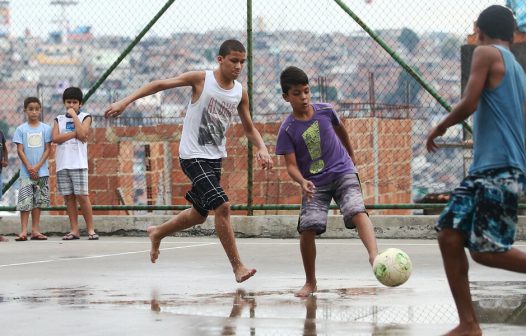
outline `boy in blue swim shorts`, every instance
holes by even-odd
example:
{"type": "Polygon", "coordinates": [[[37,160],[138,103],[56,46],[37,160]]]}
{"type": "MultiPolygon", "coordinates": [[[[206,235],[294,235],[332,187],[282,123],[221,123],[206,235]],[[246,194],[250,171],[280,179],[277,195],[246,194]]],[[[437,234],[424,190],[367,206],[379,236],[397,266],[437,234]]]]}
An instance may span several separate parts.
{"type": "Polygon", "coordinates": [[[449,202],[439,218],[436,227],[445,270],[459,316],[459,324],[446,335],[482,335],[472,302],[468,277],[469,264],[464,247],[468,249],[473,260],[483,265],[522,273],[526,273],[526,253],[512,247],[516,230],[518,201],[526,185],[525,111],[526,75],[510,50],[516,24],[512,12],[506,7],[495,5],[485,9],[478,18],[476,25],[479,46],[474,50],[470,76],[461,101],[429,134],[426,144],[427,149],[432,152],[438,148],[434,141],[436,137],[443,135],[447,129],[474,114],[473,132],[474,158],[468,175],[453,192],[449,202]]]}

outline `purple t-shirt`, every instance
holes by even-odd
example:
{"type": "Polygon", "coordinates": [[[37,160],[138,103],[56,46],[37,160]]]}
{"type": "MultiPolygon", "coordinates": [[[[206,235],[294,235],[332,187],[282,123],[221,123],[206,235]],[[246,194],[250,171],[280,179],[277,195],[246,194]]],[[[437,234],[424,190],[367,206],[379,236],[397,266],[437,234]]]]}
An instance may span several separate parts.
{"type": "Polygon", "coordinates": [[[341,142],[334,129],[333,125],[339,125],[340,123],[338,116],[330,104],[312,104],[314,111],[313,117],[307,121],[296,120],[292,114],[288,116],[281,126],[278,135],[276,146],[276,154],[283,155],[291,153],[295,153],[297,163],[298,167],[304,178],[310,180],[316,185],[321,185],[328,184],[344,174],[356,173],[356,169],[347,151],[341,142]]]}

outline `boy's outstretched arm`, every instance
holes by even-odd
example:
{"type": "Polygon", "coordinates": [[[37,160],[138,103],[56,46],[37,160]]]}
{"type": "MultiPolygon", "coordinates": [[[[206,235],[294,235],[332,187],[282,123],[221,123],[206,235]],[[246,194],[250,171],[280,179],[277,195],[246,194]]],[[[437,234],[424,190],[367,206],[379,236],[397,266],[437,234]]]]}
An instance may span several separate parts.
{"type": "Polygon", "coordinates": [[[146,84],[121,100],[114,103],[107,107],[104,113],[106,118],[113,117],[117,117],[122,114],[128,105],[136,100],[146,96],[151,95],[157,92],[177,87],[190,86],[192,87],[192,102],[195,102],[199,97],[203,88],[205,77],[205,71],[190,71],[169,79],[155,80],[146,84]]]}
{"type": "Polygon", "coordinates": [[[249,140],[256,148],[256,159],[263,169],[270,169],[273,167],[273,163],[272,159],[269,154],[266,146],[259,132],[255,127],[250,116],[249,109],[248,95],[247,91],[243,88],[242,98],[240,103],[238,107],[238,113],[240,117],[244,130],[245,135],[249,140]]]}
{"type": "Polygon", "coordinates": [[[468,118],[476,109],[482,92],[487,83],[490,72],[501,56],[499,51],[496,48],[488,46],[479,46],[474,50],[469,78],[462,99],[454,108],[429,134],[426,141],[426,147],[428,151],[433,152],[439,148],[434,141],[435,138],[444,134],[448,128],[468,118]]]}
{"type": "Polygon", "coordinates": [[[288,153],[284,155],[287,171],[290,177],[301,186],[302,192],[306,194],[308,199],[311,199],[315,191],[315,185],[310,181],[304,178],[300,171],[298,167],[295,153],[288,153]]]}

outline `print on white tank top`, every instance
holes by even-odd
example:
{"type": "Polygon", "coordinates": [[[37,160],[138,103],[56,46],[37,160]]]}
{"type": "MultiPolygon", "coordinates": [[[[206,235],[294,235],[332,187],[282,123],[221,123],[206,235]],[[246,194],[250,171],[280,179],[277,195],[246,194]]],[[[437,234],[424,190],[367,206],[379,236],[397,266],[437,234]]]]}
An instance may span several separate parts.
{"type": "Polygon", "coordinates": [[[184,121],[180,147],[180,157],[183,159],[198,158],[215,159],[226,157],[227,155],[225,146],[226,142],[226,132],[230,124],[232,115],[236,112],[242,96],[242,86],[238,81],[234,81],[234,85],[232,89],[226,90],[220,87],[215,78],[213,71],[206,71],[205,76],[205,81],[202,94],[195,103],[189,103],[184,121]]]}

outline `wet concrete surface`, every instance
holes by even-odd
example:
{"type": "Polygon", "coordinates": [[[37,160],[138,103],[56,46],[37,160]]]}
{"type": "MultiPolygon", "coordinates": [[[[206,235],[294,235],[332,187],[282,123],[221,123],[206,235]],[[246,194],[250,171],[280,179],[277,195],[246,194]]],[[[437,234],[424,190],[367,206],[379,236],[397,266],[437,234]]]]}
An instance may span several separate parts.
{"type": "MultiPolygon", "coordinates": [[[[413,273],[409,281],[400,287],[388,288],[376,281],[369,266],[364,248],[357,239],[318,239],[317,244],[317,261],[318,293],[304,300],[293,296],[293,292],[304,284],[304,276],[297,239],[238,239],[239,250],[246,265],[257,268],[259,273],[244,283],[237,285],[221,246],[217,238],[168,238],[163,241],[160,258],[155,265],[149,262],[149,242],[148,238],[107,236],[98,241],[85,240],[64,242],[56,238],[44,241],[10,242],[0,244],[0,335],[403,335],[440,335],[456,325],[457,315],[442,267],[439,250],[435,240],[379,240],[380,250],[395,246],[408,253],[413,263],[413,273]]],[[[486,268],[472,262],[470,277],[474,301],[485,335],[526,335],[526,277],[521,274],[486,268]]],[[[517,242],[516,247],[526,250],[526,242],[517,242]]]]}

